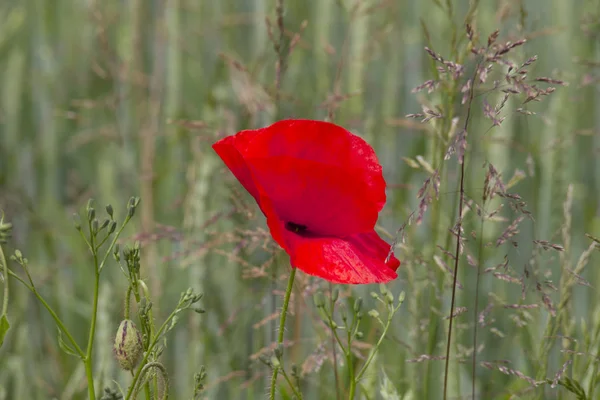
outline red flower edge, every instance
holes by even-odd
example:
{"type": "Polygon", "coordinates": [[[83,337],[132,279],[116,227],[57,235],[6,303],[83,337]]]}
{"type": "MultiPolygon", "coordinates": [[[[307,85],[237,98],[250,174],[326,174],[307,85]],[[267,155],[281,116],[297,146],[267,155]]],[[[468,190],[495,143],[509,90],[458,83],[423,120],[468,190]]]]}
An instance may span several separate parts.
{"type": "Polygon", "coordinates": [[[363,283],[386,282],[397,277],[396,270],[401,263],[393,255],[385,262],[391,247],[373,230],[379,212],[385,203],[385,184],[381,167],[373,150],[363,139],[334,124],[310,120],[283,120],[265,128],[243,131],[220,140],[212,147],[244,187],[255,199],[265,216],[273,238],[290,256],[291,265],[307,273],[335,283],[363,283]]]}

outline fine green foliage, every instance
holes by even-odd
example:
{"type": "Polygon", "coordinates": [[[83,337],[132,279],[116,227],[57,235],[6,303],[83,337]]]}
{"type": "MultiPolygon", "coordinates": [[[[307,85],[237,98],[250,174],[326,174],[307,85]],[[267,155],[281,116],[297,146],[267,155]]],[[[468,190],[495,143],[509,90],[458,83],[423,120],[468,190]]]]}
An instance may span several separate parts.
{"type": "Polygon", "coordinates": [[[289,0],[147,1],[3,0],[0,4],[0,277],[2,292],[0,323],[0,399],[98,398],[247,399],[434,399],[451,398],[594,399],[600,397],[600,305],[597,292],[600,279],[600,125],[597,94],[600,81],[600,0],[426,1],[332,0],[297,2],[289,0]],[[332,285],[298,272],[286,292],[290,269],[287,257],[271,239],[259,209],[211,149],[212,142],[240,130],[264,126],[283,118],[328,119],[364,137],[375,148],[388,183],[387,202],[376,227],[402,262],[397,280],[383,287],[332,285]],[[132,370],[122,371],[113,353],[116,332],[123,320],[133,320],[139,330],[143,351],[132,370]],[[94,204],[116,205],[96,214],[94,204]],[[453,333],[447,349],[450,319],[453,333]]]}

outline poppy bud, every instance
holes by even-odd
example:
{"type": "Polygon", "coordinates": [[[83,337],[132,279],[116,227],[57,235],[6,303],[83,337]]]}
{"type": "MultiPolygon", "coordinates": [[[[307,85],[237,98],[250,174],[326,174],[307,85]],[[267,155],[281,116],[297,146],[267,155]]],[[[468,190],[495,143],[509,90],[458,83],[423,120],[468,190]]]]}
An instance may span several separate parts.
{"type": "Polygon", "coordinates": [[[91,222],[95,219],[95,209],[93,208],[89,208],[87,211],[88,221],[91,222]]]}
{"type": "Polygon", "coordinates": [[[320,292],[316,292],[313,298],[314,303],[317,308],[321,308],[324,307],[324,303],[323,294],[320,292]]]}
{"type": "Polygon", "coordinates": [[[115,356],[121,367],[125,370],[133,370],[139,361],[143,351],[143,345],[141,335],[134,322],[125,318],[120,324],[115,338],[114,351],[115,356]]]}
{"type": "Polygon", "coordinates": [[[339,296],[339,290],[336,286],[333,290],[332,295],[332,301],[335,303],[337,300],[339,296]]]}
{"type": "Polygon", "coordinates": [[[109,215],[112,220],[113,216],[113,209],[112,205],[108,204],[106,207],[106,211],[108,215],[109,215]]]}
{"type": "Polygon", "coordinates": [[[359,298],[355,301],[354,306],[354,312],[357,313],[361,310],[363,302],[362,298],[359,298]]]}
{"type": "Polygon", "coordinates": [[[387,302],[389,305],[393,304],[394,300],[394,297],[392,293],[391,292],[387,292],[386,294],[386,298],[387,302]]]}
{"type": "Polygon", "coordinates": [[[116,261],[119,262],[120,262],[121,257],[120,256],[120,247],[118,243],[117,243],[114,248],[113,252],[113,256],[116,261]]]}
{"type": "Polygon", "coordinates": [[[79,231],[81,230],[81,219],[79,215],[80,214],[74,213],[73,216],[73,223],[76,230],[79,231]]]}
{"type": "Polygon", "coordinates": [[[106,228],[108,225],[110,221],[111,220],[105,219],[101,225],[99,229],[101,230],[106,228]]]}

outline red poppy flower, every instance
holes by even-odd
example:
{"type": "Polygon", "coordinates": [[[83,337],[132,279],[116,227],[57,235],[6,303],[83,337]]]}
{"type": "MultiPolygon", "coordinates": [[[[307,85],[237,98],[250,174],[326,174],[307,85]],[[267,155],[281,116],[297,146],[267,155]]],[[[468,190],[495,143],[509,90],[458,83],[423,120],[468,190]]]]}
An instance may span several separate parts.
{"type": "Polygon", "coordinates": [[[273,238],[290,256],[292,266],[335,283],[362,283],[387,282],[397,277],[396,270],[401,263],[393,256],[386,262],[390,247],[373,229],[379,213],[385,203],[385,184],[381,167],[373,150],[363,139],[332,123],[308,120],[284,120],[262,129],[243,131],[214,143],[213,148],[244,187],[255,199],[265,216],[273,238]]]}

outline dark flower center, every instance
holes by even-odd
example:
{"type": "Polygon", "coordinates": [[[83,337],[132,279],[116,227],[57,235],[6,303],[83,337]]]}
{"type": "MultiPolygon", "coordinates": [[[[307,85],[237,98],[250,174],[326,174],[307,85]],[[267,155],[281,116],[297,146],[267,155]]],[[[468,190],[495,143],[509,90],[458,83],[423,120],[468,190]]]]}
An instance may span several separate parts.
{"type": "Polygon", "coordinates": [[[308,227],[304,225],[295,223],[293,222],[286,222],[285,225],[285,229],[289,231],[297,234],[301,236],[308,234],[308,227]]]}

